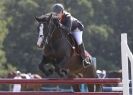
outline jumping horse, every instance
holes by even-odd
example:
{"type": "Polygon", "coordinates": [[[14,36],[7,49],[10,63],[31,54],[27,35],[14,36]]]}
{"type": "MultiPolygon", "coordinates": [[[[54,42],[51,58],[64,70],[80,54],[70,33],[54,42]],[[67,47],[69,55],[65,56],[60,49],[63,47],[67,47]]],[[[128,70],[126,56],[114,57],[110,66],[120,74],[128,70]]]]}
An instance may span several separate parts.
{"type": "MultiPolygon", "coordinates": [[[[38,33],[39,35],[37,43],[38,46],[43,48],[43,57],[41,62],[39,65],[39,69],[47,76],[55,72],[62,78],[62,77],[69,78],[95,78],[97,77],[96,72],[96,68],[93,63],[86,67],[83,66],[82,59],[78,52],[78,48],[75,41],[73,39],[71,35],[69,34],[64,30],[54,24],[54,21],[56,21],[59,19],[53,14],[55,13],[50,13],[37,17],[35,17],[36,20],[39,24],[37,28],[38,33]]],[[[79,85],[75,85],[74,83],[73,87],[74,91],[79,92],[80,90],[79,85]]],[[[94,84],[88,84],[89,88],[88,86],[90,92],[94,92],[94,84]]],[[[99,86],[95,87],[98,88],[95,90],[99,90],[99,86]]],[[[89,55],[87,56],[90,56],[88,52],[85,53],[89,55]]]]}

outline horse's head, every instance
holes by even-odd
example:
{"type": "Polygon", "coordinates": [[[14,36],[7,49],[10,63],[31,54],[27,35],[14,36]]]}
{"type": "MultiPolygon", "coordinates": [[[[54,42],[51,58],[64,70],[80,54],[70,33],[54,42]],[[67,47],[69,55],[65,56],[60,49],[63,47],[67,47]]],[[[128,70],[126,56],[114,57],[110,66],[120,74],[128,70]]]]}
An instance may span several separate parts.
{"type": "Polygon", "coordinates": [[[42,48],[44,45],[44,48],[47,43],[48,45],[49,40],[56,28],[56,25],[54,24],[54,20],[58,20],[58,19],[55,15],[51,13],[52,14],[49,14],[43,15],[39,17],[35,17],[35,18],[39,23],[37,30],[39,35],[38,37],[37,46],[42,48]]]}

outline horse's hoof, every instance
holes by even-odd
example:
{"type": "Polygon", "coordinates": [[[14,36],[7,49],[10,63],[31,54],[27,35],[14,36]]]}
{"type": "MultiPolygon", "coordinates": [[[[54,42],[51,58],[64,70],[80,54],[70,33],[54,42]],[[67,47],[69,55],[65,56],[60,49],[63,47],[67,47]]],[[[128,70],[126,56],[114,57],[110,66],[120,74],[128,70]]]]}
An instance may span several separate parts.
{"type": "Polygon", "coordinates": [[[60,77],[64,77],[68,75],[69,71],[70,70],[67,70],[61,69],[58,74],[59,74],[60,77]]]}
{"type": "Polygon", "coordinates": [[[50,69],[47,71],[43,73],[47,76],[48,76],[52,75],[54,71],[50,69]]]}
{"type": "Polygon", "coordinates": [[[63,68],[61,72],[65,74],[65,76],[68,75],[69,71],[70,70],[66,69],[64,70],[63,68]]]}
{"type": "Polygon", "coordinates": [[[48,70],[49,74],[53,74],[55,72],[51,69],[48,70]]]}
{"type": "Polygon", "coordinates": [[[84,76],[82,73],[78,73],[78,77],[81,78],[85,77],[84,76]]]}
{"type": "Polygon", "coordinates": [[[63,73],[59,73],[60,78],[61,77],[65,77],[65,74],[63,73]]]}

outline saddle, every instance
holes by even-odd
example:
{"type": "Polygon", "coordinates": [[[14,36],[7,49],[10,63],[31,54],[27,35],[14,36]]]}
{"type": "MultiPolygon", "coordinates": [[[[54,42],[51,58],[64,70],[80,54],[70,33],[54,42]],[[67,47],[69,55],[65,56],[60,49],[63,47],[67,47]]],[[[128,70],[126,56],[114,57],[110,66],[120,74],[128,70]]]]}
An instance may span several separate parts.
{"type": "MultiPolygon", "coordinates": [[[[81,55],[80,52],[79,46],[78,45],[76,41],[71,33],[69,33],[67,37],[67,39],[69,42],[73,50],[73,54],[76,55],[81,55]]],[[[90,57],[90,56],[89,52],[85,50],[85,55],[86,57],[90,57]]]]}
{"type": "Polygon", "coordinates": [[[67,36],[67,39],[71,47],[76,55],[79,55],[80,54],[79,47],[76,41],[71,33],[70,32],[67,36]]]}

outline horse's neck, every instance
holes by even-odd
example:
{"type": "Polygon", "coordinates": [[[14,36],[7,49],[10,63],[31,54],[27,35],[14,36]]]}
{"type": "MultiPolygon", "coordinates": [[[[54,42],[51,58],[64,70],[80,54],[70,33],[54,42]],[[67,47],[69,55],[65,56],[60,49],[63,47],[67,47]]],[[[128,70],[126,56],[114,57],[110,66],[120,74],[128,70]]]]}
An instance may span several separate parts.
{"type": "Polygon", "coordinates": [[[48,45],[46,46],[44,51],[46,55],[56,56],[57,54],[60,55],[66,55],[66,50],[67,52],[68,50],[67,55],[70,51],[69,50],[71,49],[66,37],[65,36],[62,32],[63,31],[56,31],[54,32],[53,33],[51,39],[49,41],[48,45]]]}
{"type": "Polygon", "coordinates": [[[54,33],[53,31],[52,38],[53,40],[57,40],[62,38],[63,36],[64,38],[64,35],[62,31],[58,30],[57,29],[54,33]]]}
{"type": "Polygon", "coordinates": [[[62,45],[64,42],[65,44],[65,37],[62,31],[56,31],[54,32],[53,32],[50,42],[53,46],[54,48],[54,45],[62,45]],[[55,44],[55,43],[56,43],[57,44],[55,44]]]}

